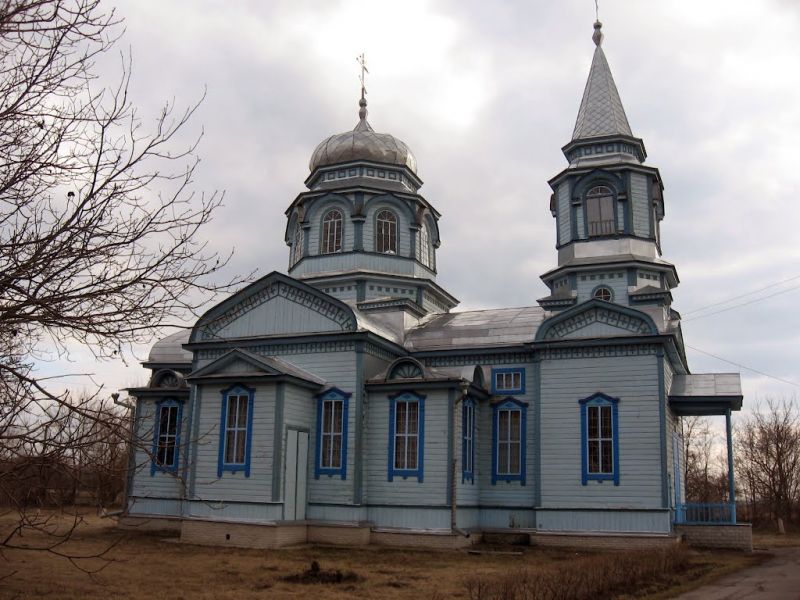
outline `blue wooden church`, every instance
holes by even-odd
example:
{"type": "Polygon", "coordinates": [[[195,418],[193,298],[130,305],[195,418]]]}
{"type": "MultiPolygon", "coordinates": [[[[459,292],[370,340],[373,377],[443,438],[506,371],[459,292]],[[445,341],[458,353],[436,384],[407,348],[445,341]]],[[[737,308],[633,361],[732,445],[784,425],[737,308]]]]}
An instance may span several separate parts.
{"type": "MultiPolygon", "coordinates": [[[[152,371],[148,386],[134,389],[137,448],[132,454],[124,524],[178,529],[185,541],[224,545],[272,547],[301,542],[456,547],[473,543],[488,533],[526,534],[541,544],[653,544],[673,541],[683,522],[706,520],[684,502],[679,418],[688,414],[726,415],[730,445],[730,412],[742,406],[739,374],[689,374],[678,313],[672,307],[671,291],[679,282],[675,267],[661,257],[660,223],[666,210],[659,170],[645,164],[645,144],[632,133],[602,47],[601,23],[597,22],[593,37],[596,47],[572,138],[563,149],[568,165],[548,182],[553,190],[549,205],[557,233],[557,263],[541,277],[551,292],[529,307],[458,312],[456,298],[436,282],[441,213],[422,195],[415,157],[407,145],[392,135],[372,130],[363,93],[355,129],[323,139],[311,156],[306,187],[287,208],[285,238],[289,251],[288,275],[274,272],[242,289],[204,314],[189,331],[176,333],[155,344],[144,366],[152,371]]],[[[735,523],[732,484],[730,503],[712,511],[724,521],[735,523]]]]}

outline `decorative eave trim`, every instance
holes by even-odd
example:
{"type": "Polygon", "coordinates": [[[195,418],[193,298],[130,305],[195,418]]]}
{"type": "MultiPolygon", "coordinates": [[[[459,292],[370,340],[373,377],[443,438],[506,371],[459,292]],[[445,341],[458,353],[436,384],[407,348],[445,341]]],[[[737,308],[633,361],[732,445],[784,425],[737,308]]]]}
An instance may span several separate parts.
{"type": "Polygon", "coordinates": [[[333,163],[316,167],[309,175],[303,183],[307,186],[314,180],[319,173],[362,165],[369,166],[374,166],[379,168],[403,170],[419,188],[424,184],[420,177],[405,164],[401,164],[371,160],[357,159],[347,161],[338,163],[333,163]]]}
{"type": "Polygon", "coordinates": [[[645,146],[642,138],[640,138],[619,133],[614,134],[584,138],[580,138],[574,139],[561,148],[562,152],[566,157],[572,150],[582,146],[588,146],[598,144],[603,144],[615,141],[623,141],[631,144],[637,147],[640,151],[639,158],[641,162],[645,161],[647,157],[645,146]]]}
{"type": "Polygon", "coordinates": [[[663,190],[663,183],[661,178],[659,169],[648,165],[636,164],[622,162],[605,165],[589,165],[577,167],[569,166],[564,169],[547,182],[554,191],[561,180],[568,176],[579,176],[592,171],[600,169],[612,172],[620,171],[621,170],[626,171],[639,172],[645,174],[654,175],[663,190]]]}
{"type": "Polygon", "coordinates": [[[302,192],[297,195],[285,212],[285,216],[289,217],[297,204],[307,199],[312,199],[332,194],[344,195],[344,194],[360,192],[374,193],[376,195],[392,195],[402,199],[420,201],[433,215],[438,220],[442,215],[428,202],[422,194],[412,192],[394,191],[390,191],[381,188],[361,185],[354,185],[346,187],[337,188],[335,192],[332,190],[311,190],[302,192]]]}
{"type": "Polygon", "coordinates": [[[368,382],[364,385],[368,390],[376,392],[395,392],[399,393],[408,392],[414,393],[415,390],[450,389],[460,389],[463,384],[468,384],[468,390],[467,395],[479,399],[487,399],[491,396],[487,391],[465,379],[457,378],[449,378],[445,379],[401,379],[382,382],[368,382]]]}
{"type": "MultiPolygon", "coordinates": [[[[578,317],[582,314],[591,311],[606,311],[609,313],[616,313],[632,319],[637,319],[646,325],[650,329],[649,333],[653,335],[659,335],[658,329],[652,318],[644,312],[621,305],[596,299],[592,299],[575,306],[549,318],[542,322],[537,330],[534,341],[551,341],[546,338],[551,329],[571,319],[578,317]]],[[[639,335],[648,335],[643,332],[639,335]]]]}
{"type": "Polygon", "coordinates": [[[399,310],[407,310],[415,316],[419,318],[423,317],[429,313],[412,300],[404,298],[384,300],[368,300],[356,303],[359,310],[366,313],[371,311],[392,308],[399,310]]]}
{"type": "Polygon", "coordinates": [[[547,297],[543,298],[537,300],[538,304],[543,308],[559,308],[572,306],[576,304],[577,300],[577,296],[571,296],[573,297],[555,299],[547,297]]]}
{"type": "Polygon", "coordinates": [[[123,390],[131,396],[138,398],[166,397],[181,398],[188,398],[190,394],[190,390],[188,387],[178,388],[160,388],[140,387],[138,388],[124,388],[123,390]]]}
{"type": "MultiPolygon", "coordinates": [[[[626,259],[619,261],[608,260],[605,262],[599,263],[575,264],[560,266],[550,270],[541,275],[540,278],[545,283],[550,280],[568,273],[580,271],[590,271],[616,269],[628,267],[636,267],[643,266],[649,269],[654,270],[663,271],[670,274],[675,279],[671,282],[673,287],[677,287],[680,282],[675,265],[667,263],[659,263],[636,259],[626,259]]],[[[564,245],[564,246],[575,243],[592,241],[590,240],[576,240],[564,245]]],[[[635,237],[628,235],[622,235],[621,237],[635,237]]],[[[614,257],[607,257],[610,259],[614,257]]]]}

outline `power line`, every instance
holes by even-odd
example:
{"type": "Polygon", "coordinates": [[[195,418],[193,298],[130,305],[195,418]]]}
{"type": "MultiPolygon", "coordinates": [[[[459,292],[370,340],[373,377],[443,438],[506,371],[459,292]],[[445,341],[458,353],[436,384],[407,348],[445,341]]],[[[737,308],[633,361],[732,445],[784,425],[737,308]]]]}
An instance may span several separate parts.
{"type": "Polygon", "coordinates": [[[785,384],[800,388],[800,384],[792,381],[783,379],[764,372],[747,366],[724,358],[714,354],[695,347],[685,343],[686,347],[721,361],[738,367],[746,370],[769,378],[785,384]]]}
{"type": "Polygon", "coordinates": [[[688,319],[681,319],[684,321],[690,321],[708,317],[723,313],[731,310],[752,304],[789,292],[800,289],[800,285],[784,289],[768,295],[759,297],[752,300],[717,310],[709,313],[697,315],[693,317],[689,317],[688,319]]]}
{"type": "Polygon", "coordinates": [[[717,306],[726,304],[732,301],[752,295],[769,289],[781,284],[800,279],[800,274],[792,277],[769,284],[765,286],[749,292],[728,298],[728,299],[709,304],[683,313],[685,315],[690,315],[717,306]]]}

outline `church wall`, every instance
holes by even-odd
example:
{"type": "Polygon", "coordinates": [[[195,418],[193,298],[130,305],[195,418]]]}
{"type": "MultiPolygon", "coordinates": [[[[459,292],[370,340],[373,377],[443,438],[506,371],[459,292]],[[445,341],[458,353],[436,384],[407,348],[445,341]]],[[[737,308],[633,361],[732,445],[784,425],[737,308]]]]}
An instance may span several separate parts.
{"type": "Polygon", "coordinates": [[[568,243],[571,239],[570,206],[570,196],[569,183],[565,181],[558,186],[557,201],[557,219],[559,244],[563,244],[568,243]]]}
{"type": "MultiPolygon", "coordinates": [[[[479,485],[478,468],[479,448],[475,446],[473,467],[476,471],[472,481],[464,481],[462,476],[463,468],[463,404],[459,402],[456,406],[456,416],[454,423],[456,429],[454,438],[456,442],[454,451],[457,462],[456,469],[456,497],[458,506],[474,506],[478,504],[479,498],[479,485]]],[[[487,409],[486,404],[475,401],[475,422],[474,441],[480,437],[480,413],[487,409]]]]}
{"type": "Polygon", "coordinates": [[[638,236],[645,237],[651,236],[650,215],[650,204],[648,196],[648,185],[647,176],[640,173],[632,172],[630,176],[631,178],[631,196],[634,234],[638,236]]]}
{"type": "MultiPolygon", "coordinates": [[[[135,468],[131,490],[129,494],[131,497],[173,499],[180,498],[182,490],[182,483],[179,477],[181,473],[180,469],[175,473],[156,470],[151,476],[152,450],[155,422],[155,411],[157,399],[139,399],[136,423],[136,436],[140,443],[134,454],[135,468]]],[[[182,414],[181,433],[188,430],[186,405],[182,414]]],[[[136,502],[140,505],[134,508],[131,512],[145,512],[145,502],[136,502]]],[[[185,447],[182,440],[179,457],[180,464],[183,464],[185,447]]]]}
{"type": "Polygon", "coordinates": [[[217,474],[220,436],[221,390],[226,389],[230,384],[203,385],[198,388],[198,428],[193,441],[196,445],[195,466],[194,499],[215,503],[221,501],[249,503],[270,503],[273,466],[273,440],[276,392],[275,383],[255,386],[252,421],[252,442],[250,458],[250,476],[246,477],[244,472],[223,472],[220,479],[217,474]]]}
{"type": "Polygon", "coordinates": [[[311,224],[308,234],[308,251],[311,256],[317,255],[321,253],[320,239],[322,226],[322,220],[325,213],[334,208],[338,209],[342,212],[343,222],[342,249],[346,252],[353,250],[354,243],[354,224],[350,219],[351,207],[349,202],[346,203],[343,199],[334,200],[327,196],[323,198],[317,199],[307,217],[311,224]]]}
{"type": "MultiPolygon", "coordinates": [[[[613,301],[620,304],[628,304],[628,299],[627,295],[628,289],[626,274],[624,270],[611,270],[607,272],[587,273],[583,273],[577,276],[577,283],[578,301],[581,302],[592,298],[594,290],[600,286],[605,286],[612,290],[613,296],[613,301]]],[[[590,335],[595,335],[594,330],[597,330],[597,335],[613,335],[614,332],[608,332],[608,326],[604,327],[600,327],[602,323],[595,323],[592,332],[586,331],[581,331],[581,336],[590,335]]],[[[618,329],[615,333],[619,333],[618,329]]]]}
{"type": "Polygon", "coordinates": [[[595,358],[544,359],[541,364],[541,432],[541,506],[547,508],[658,508],[662,505],[660,426],[659,411],[658,358],[653,355],[599,356],[595,358]],[[619,425],[619,486],[611,481],[591,481],[582,486],[580,406],[579,400],[589,397],[598,391],[619,399],[618,411],[619,425]]]}
{"type": "MultiPolygon", "coordinates": [[[[535,388],[534,371],[532,365],[508,364],[492,364],[492,368],[514,368],[525,367],[525,394],[515,394],[511,397],[528,405],[526,411],[525,476],[525,486],[519,481],[497,481],[492,485],[492,446],[494,442],[493,421],[493,411],[490,403],[483,403],[477,416],[476,451],[476,466],[478,470],[476,477],[479,487],[479,500],[482,507],[502,506],[517,507],[531,507],[535,505],[536,488],[535,483],[535,468],[536,446],[534,435],[536,429],[534,403],[534,392],[535,388]]],[[[509,396],[505,394],[492,396],[491,400],[500,400],[509,396]]],[[[506,515],[501,518],[507,520],[506,515]]]]}
{"type": "Polygon", "coordinates": [[[447,503],[448,493],[448,391],[439,390],[427,392],[424,405],[423,482],[414,477],[404,478],[395,476],[392,482],[388,480],[389,443],[390,439],[389,424],[390,401],[387,393],[370,394],[368,400],[366,449],[364,458],[366,502],[371,505],[415,506],[434,505],[442,506],[447,503]]]}

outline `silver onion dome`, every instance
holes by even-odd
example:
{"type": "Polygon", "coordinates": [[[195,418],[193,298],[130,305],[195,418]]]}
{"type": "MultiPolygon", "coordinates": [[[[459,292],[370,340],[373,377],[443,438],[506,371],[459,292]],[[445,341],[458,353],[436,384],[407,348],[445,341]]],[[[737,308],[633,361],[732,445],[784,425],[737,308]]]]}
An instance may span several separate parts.
{"type": "Polygon", "coordinates": [[[409,147],[403,142],[390,134],[375,132],[367,121],[366,99],[362,97],[359,102],[360,107],[359,114],[360,120],[353,130],[328,137],[318,145],[312,155],[309,166],[311,172],[320,167],[361,160],[403,166],[407,167],[416,174],[417,168],[416,160],[409,147]]]}

